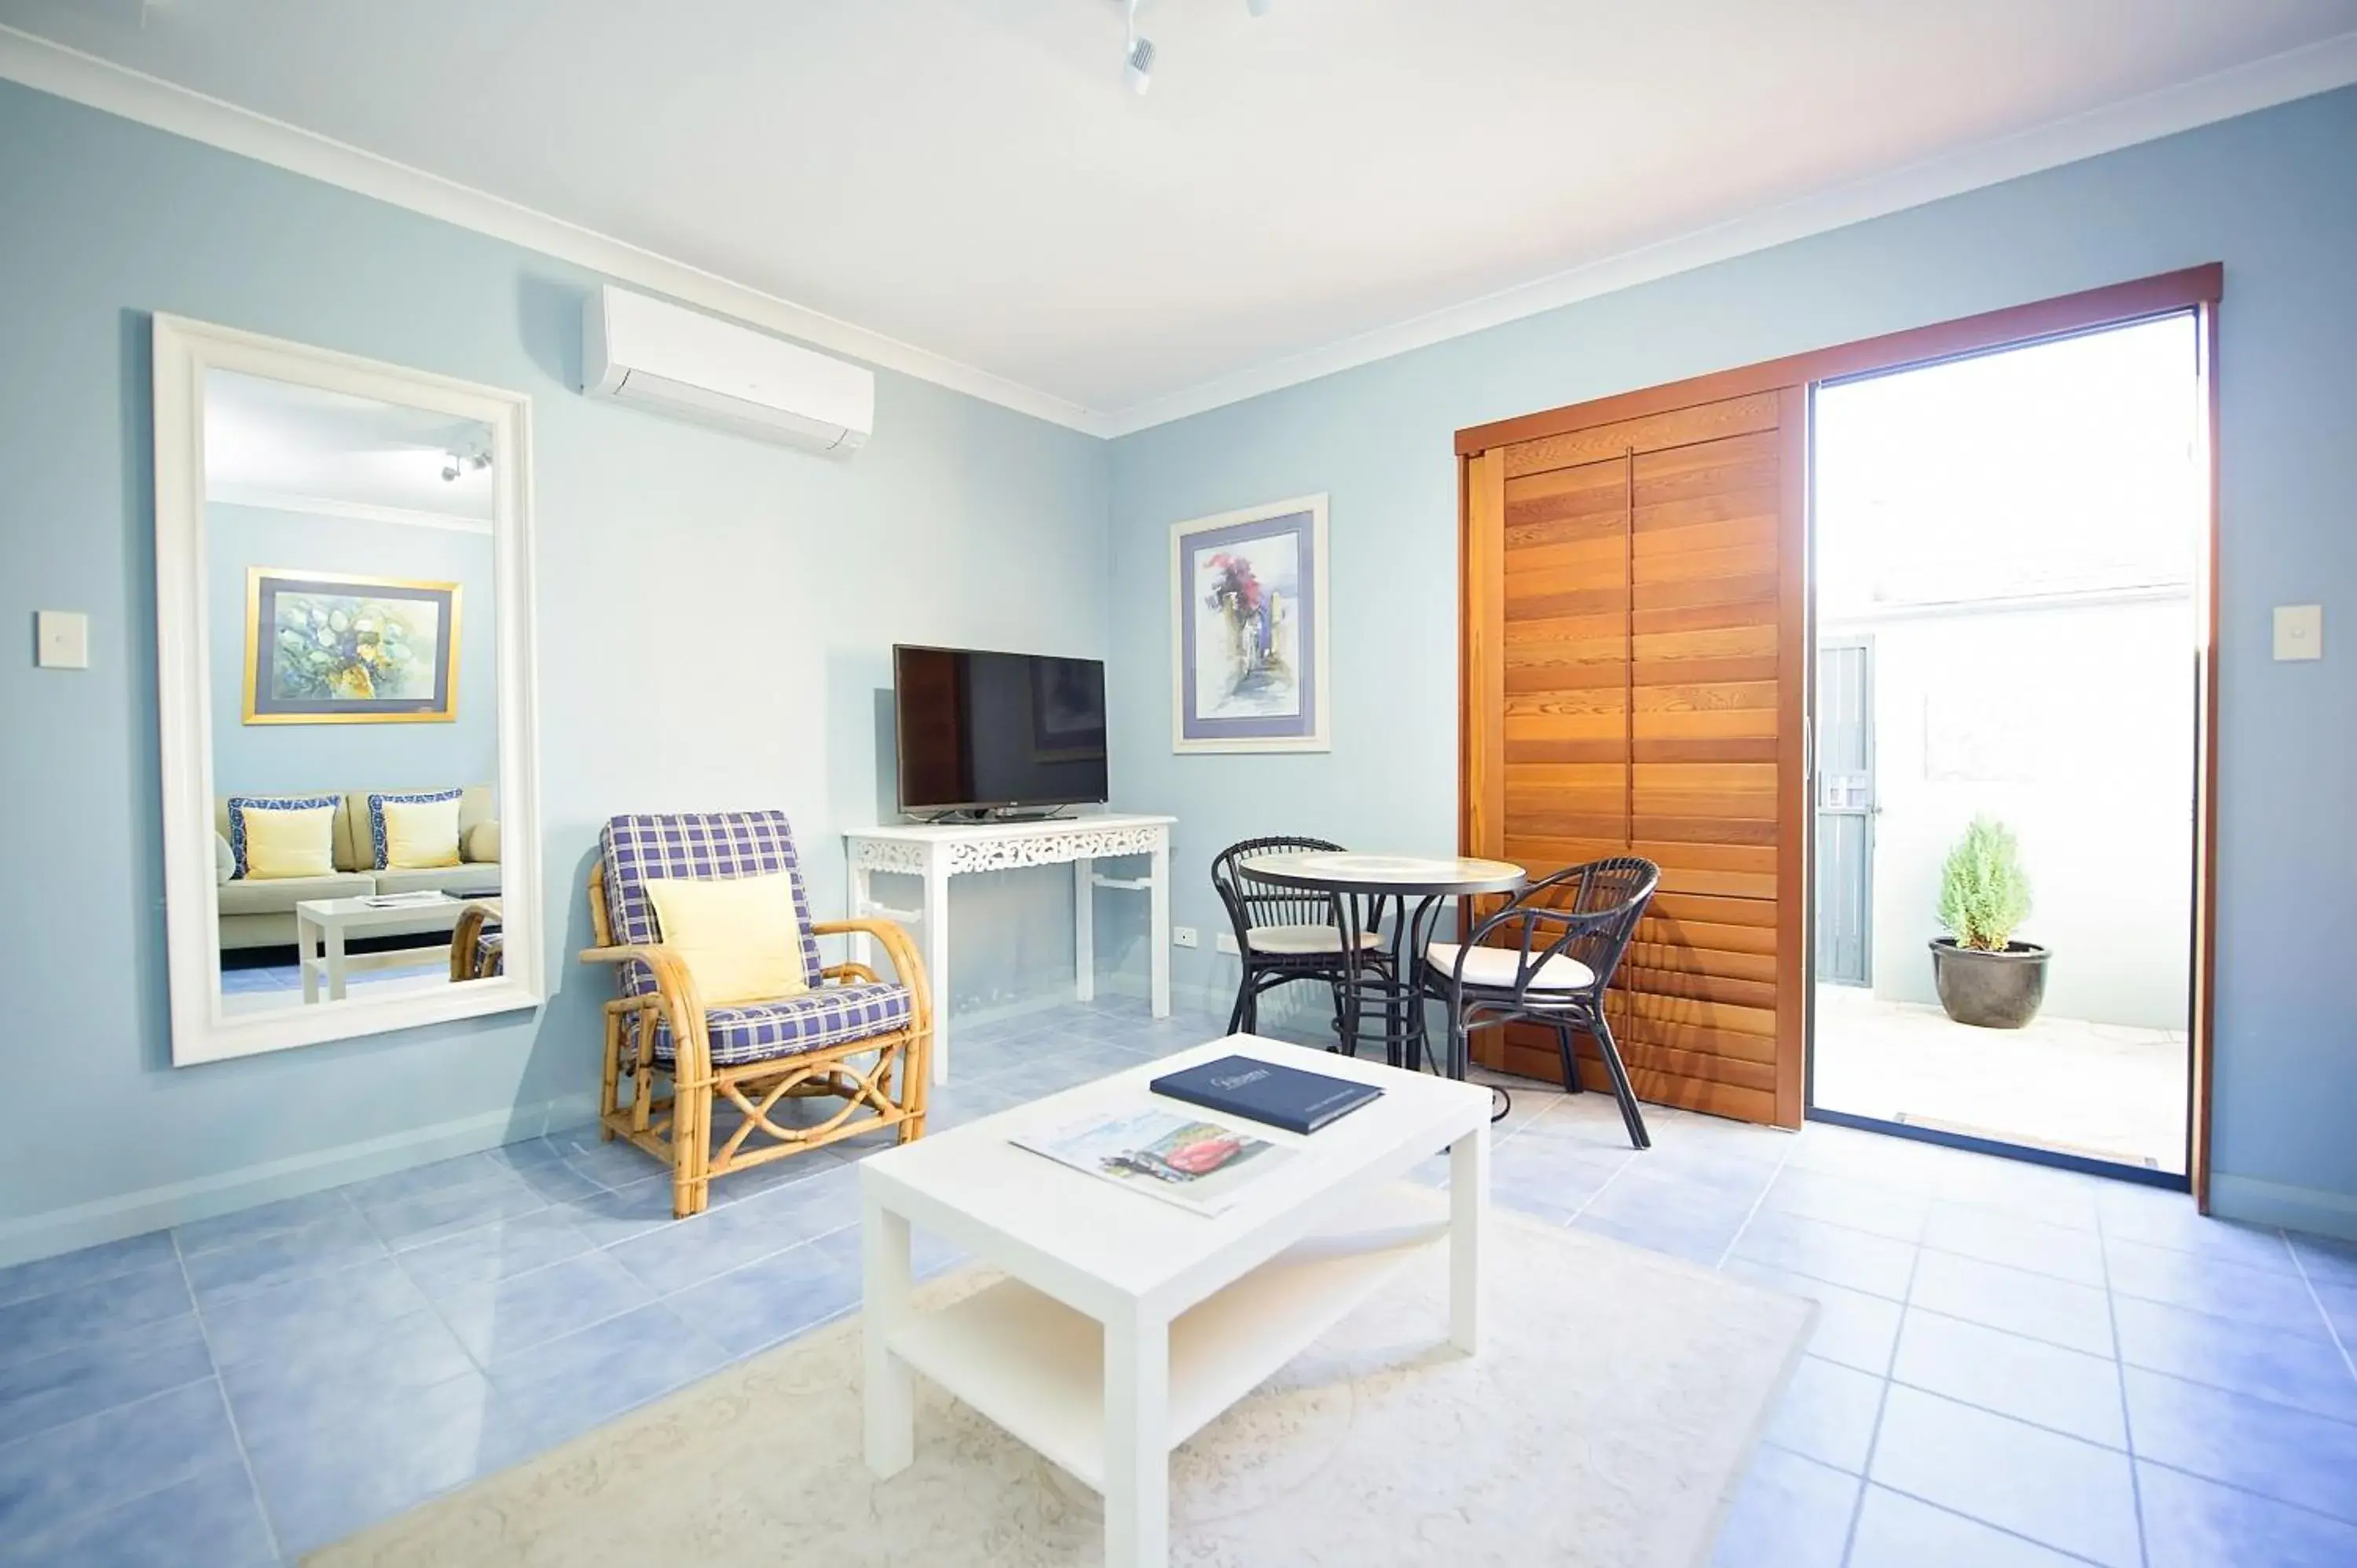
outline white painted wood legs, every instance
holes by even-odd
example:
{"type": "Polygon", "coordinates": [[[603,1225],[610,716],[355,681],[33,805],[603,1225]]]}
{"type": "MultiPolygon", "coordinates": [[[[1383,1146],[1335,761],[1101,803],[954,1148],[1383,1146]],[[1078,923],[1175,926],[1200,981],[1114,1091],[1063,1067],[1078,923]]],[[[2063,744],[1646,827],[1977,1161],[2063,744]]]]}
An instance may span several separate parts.
{"type": "Polygon", "coordinates": [[[944,861],[936,854],[924,875],[922,915],[923,958],[933,1001],[932,1077],[936,1084],[949,1081],[952,996],[951,956],[949,932],[950,875],[944,861]]]}
{"type": "Polygon", "coordinates": [[[911,1370],[888,1349],[889,1337],[909,1318],[912,1283],[909,1221],[903,1216],[888,1211],[870,1198],[863,1203],[862,1251],[863,1263],[864,1413],[865,1457],[870,1471],[880,1478],[897,1474],[913,1462],[913,1391],[911,1370]]]}
{"type": "Polygon", "coordinates": [[[1085,1003],[1094,999],[1093,922],[1092,901],[1094,883],[1093,859],[1084,857],[1074,861],[1074,916],[1075,987],[1077,1000],[1085,1003]]]}
{"type": "Polygon", "coordinates": [[[1481,1250],[1490,1187],[1490,1127],[1485,1124],[1450,1144],[1450,1229],[1448,1244],[1451,1273],[1450,1335],[1452,1345],[1469,1355],[1479,1351],[1483,1293],[1483,1267],[1481,1250]]]}
{"type": "Polygon", "coordinates": [[[1169,853],[1166,841],[1151,851],[1149,870],[1151,1012],[1157,1019],[1170,1015],[1169,853]]]}
{"type": "Polygon", "coordinates": [[[1168,1330],[1167,1323],[1127,1314],[1123,1320],[1105,1325],[1103,1342],[1105,1563],[1108,1568],[1166,1568],[1168,1552],[1168,1330]]]}

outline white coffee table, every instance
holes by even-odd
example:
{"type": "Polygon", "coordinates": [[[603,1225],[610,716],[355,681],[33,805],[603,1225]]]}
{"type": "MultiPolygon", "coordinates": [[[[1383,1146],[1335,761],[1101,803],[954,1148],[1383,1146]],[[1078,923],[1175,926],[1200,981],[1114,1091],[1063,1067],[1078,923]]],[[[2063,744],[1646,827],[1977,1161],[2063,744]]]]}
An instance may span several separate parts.
{"type": "Polygon", "coordinates": [[[879,1477],[899,1473],[914,1458],[912,1371],[923,1374],[1103,1496],[1108,1568],[1161,1568],[1168,1557],[1168,1452],[1269,1377],[1361,1302],[1426,1244],[1446,1239],[1453,1273],[1448,1338],[1469,1355],[1478,1348],[1491,1105],[1488,1089],[1241,1035],[1202,1046],[897,1148],[862,1161],[866,1461],[879,1477]],[[1253,1124],[1252,1132],[1302,1151],[1223,1214],[1209,1218],[1066,1167],[1006,1142],[1010,1134],[1119,1107],[1204,1113],[1148,1093],[1149,1079],[1233,1053],[1382,1085],[1383,1097],[1306,1139],[1253,1124]],[[911,1224],[972,1252],[1009,1277],[936,1313],[912,1311],[911,1224]],[[1448,1194],[1405,1181],[1408,1171],[1444,1146],[1452,1155],[1448,1194]]]}
{"type": "Polygon", "coordinates": [[[364,897],[301,901],[295,906],[298,957],[305,1003],[319,1003],[323,987],[328,1000],[343,1000],[349,972],[417,963],[422,950],[409,949],[354,955],[346,951],[348,938],[447,913],[455,926],[457,911],[468,903],[490,902],[483,899],[460,899],[439,894],[436,898],[382,908],[364,897]]]}

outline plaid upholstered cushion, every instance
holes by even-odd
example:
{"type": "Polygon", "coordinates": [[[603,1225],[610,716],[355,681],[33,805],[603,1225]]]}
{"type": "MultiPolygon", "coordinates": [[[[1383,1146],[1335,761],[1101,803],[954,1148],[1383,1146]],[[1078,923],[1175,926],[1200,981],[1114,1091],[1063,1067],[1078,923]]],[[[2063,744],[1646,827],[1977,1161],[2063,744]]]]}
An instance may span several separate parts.
{"type": "Polygon", "coordinates": [[[503,974],[503,932],[497,929],[488,929],[479,933],[475,946],[474,964],[477,976],[485,977],[503,974]]]}
{"type": "MultiPolygon", "coordinates": [[[[706,1012],[706,1032],[715,1066],[731,1066],[801,1054],[824,1047],[887,1033],[907,1026],[911,1015],[911,993],[902,987],[879,982],[827,986],[778,1002],[716,1008],[706,1012]]],[[[654,1057],[662,1063],[673,1059],[673,1047],[668,1025],[657,1026],[654,1057]]]]}
{"type": "MultiPolygon", "coordinates": [[[[814,989],[821,985],[821,960],[790,827],[782,811],[619,816],[610,819],[602,834],[606,897],[613,940],[619,945],[649,945],[660,940],[655,914],[644,890],[647,882],[668,877],[722,878],[788,873],[799,927],[806,983],[814,989]]],[[[627,994],[644,994],[655,990],[652,975],[641,963],[622,965],[621,984],[627,994]]],[[[714,1036],[716,1060],[719,1036],[714,1036]]]]}

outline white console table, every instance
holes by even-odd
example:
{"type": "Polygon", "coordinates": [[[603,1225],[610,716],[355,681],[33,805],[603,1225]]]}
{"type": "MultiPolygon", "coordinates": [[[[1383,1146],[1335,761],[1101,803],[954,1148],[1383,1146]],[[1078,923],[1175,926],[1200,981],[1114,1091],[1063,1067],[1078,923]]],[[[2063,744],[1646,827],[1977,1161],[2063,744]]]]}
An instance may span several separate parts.
{"type": "MultiPolygon", "coordinates": [[[[1177,819],[1168,816],[1103,814],[1037,821],[896,825],[857,830],[845,833],[849,910],[853,918],[881,916],[921,920],[923,959],[934,993],[933,1077],[946,1082],[950,1058],[949,992],[950,986],[949,881],[954,875],[1066,864],[1074,865],[1076,995],[1084,1002],[1094,997],[1092,896],[1098,886],[1146,891],[1149,895],[1151,1000],[1153,1016],[1169,1015],[1169,832],[1177,819]],[[871,881],[877,871],[920,877],[923,888],[921,908],[909,912],[876,900],[871,881]],[[1099,875],[1093,865],[1101,857],[1147,856],[1147,875],[1128,879],[1099,875]]],[[[859,939],[859,957],[868,962],[865,939],[859,939]]]]}

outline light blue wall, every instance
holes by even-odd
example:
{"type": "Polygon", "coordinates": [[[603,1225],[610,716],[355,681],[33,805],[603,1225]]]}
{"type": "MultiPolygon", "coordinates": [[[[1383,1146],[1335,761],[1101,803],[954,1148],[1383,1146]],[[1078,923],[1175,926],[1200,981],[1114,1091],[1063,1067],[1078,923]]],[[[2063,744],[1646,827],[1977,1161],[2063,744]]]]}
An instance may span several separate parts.
{"type": "MultiPolygon", "coordinates": [[[[1179,814],[1175,920],[1216,929],[1205,862],[1222,843],[1258,832],[1308,831],[1369,848],[1445,852],[1455,840],[1456,504],[1451,435],[1458,427],[2214,260],[2228,267],[2222,328],[2223,594],[2216,1193],[2221,1208],[2357,1233],[2357,1004],[2346,982],[2357,924],[2357,91],[2346,90],[1566,307],[1122,439],[1114,454],[1112,653],[1114,794],[1129,807],[1179,814]],[[1243,758],[1169,754],[1168,524],[1316,490],[1330,492],[1335,715],[1331,755],[1243,758]],[[2320,664],[2270,663],[2268,606],[2322,600],[2342,639],[2320,664]]],[[[1226,989],[1233,975],[1209,945],[1178,956],[1181,982],[1226,989]]]]}
{"type": "Polygon", "coordinates": [[[494,584],[494,542],[490,533],[318,516],[215,501],[207,507],[207,583],[216,794],[438,789],[495,782],[498,742],[496,660],[498,612],[494,584]],[[248,567],[455,583],[460,587],[456,714],[447,722],[361,725],[248,725],[243,719],[248,567]]]}
{"type": "MultiPolygon", "coordinates": [[[[905,377],[880,373],[875,439],[848,462],[792,452],[577,395],[578,312],[588,274],[505,243],[0,82],[0,605],[21,639],[0,665],[0,941],[16,976],[0,1055],[12,1108],[0,1150],[0,1262],[407,1162],[583,1112],[597,1078],[597,1004],[609,981],[571,958],[587,941],[580,887],[598,822],[614,811],[782,806],[793,813],[822,915],[842,909],[841,831],[874,822],[894,639],[1101,655],[1109,456],[1104,444],[905,377]],[[168,1066],[163,949],[147,332],[159,309],[522,391],[533,397],[548,972],[558,992],[545,1012],[179,1070],[168,1066]],[[44,607],[91,613],[88,672],[32,669],[30,616],[44,607]]],[[[1068,985],[1070,878],[1051,871],[960,880],[958,1004],[1068,985]]]]}

